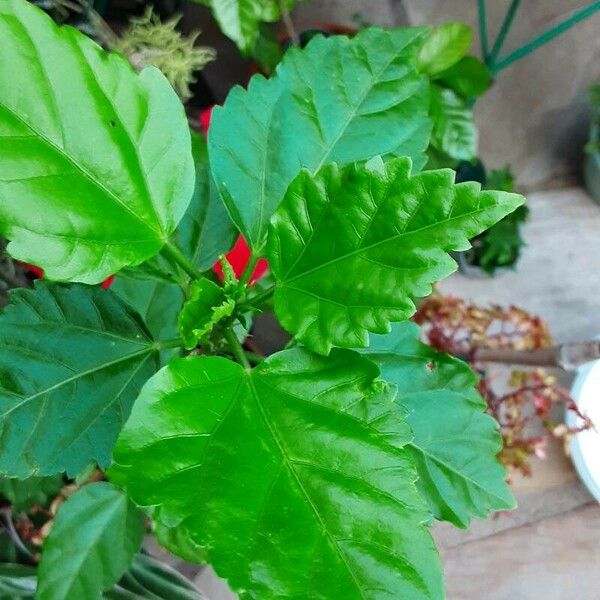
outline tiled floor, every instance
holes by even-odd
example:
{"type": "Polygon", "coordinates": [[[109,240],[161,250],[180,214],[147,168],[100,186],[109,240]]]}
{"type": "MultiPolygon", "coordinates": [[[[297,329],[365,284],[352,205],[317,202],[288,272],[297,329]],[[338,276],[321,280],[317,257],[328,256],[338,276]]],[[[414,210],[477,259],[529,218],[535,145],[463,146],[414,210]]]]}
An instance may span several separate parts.
{"type": "MultiPolygon", "coordinates": [[[[534,478],[514,481],[519,507],[514,513],[475,523],[465,533],[441,523],[433,529],[444,560],[449,600],[600,600],[600,508],[579,482],[569,460],[558,447],[553,447],[546,461],[535,464],[534,478]]],[[[518,271],[494,279],[472,280],[456,274],[442,285],[442,290],[480,302],[514,303],[539,314],[547,320],[558,341],[585,339],[600,334],[600,209],[579,188],[531,194],[529,200],[532,216],[525,233],[528,245],[518,271]]],[[[203,570],[196,580],[210,600],[229,600],[235,597],[207,570],[203,570]]]]}

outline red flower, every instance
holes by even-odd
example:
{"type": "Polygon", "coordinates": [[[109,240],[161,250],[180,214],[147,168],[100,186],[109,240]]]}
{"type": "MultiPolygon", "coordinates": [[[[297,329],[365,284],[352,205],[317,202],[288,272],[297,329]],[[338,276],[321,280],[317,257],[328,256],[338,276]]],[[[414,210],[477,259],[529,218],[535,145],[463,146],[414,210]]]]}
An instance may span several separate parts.
{"type": "MultiPolygon", "coordinates": [[[[19,262],[20,265],[31,275],[36,279],[40,279],[44,277],[44,270],[36,266],[32,265],[28,263],[19,262]]],[[[115,277],[114,275],[111,275],[101,284],[103,288],[107,289],[110,288],[114,281],[115,277]]]]}
{"type": "MultiPolygon", "coordinates": [[[[251,254],[251,252],[243,236],[239,236],[234,246],[225,257],[231,266],[238,280],[248,264],[251,254]]],[[[264,259],[259,259],[255,268],[248,282],[253,283],[264,276],[268,270],[268,262],[264,259]]],[[[224,278],[222,266],[220,260],[213,266],[213,270],[217,275],[222,282],[224,278]]]]}
{"type": "Polygon", "coordinates": [[[214,106],[210,106],[200,111],[199,116],[199,120],[200,128],[205,138],[207,137],[212,115],[212,113],[214,106]]]}

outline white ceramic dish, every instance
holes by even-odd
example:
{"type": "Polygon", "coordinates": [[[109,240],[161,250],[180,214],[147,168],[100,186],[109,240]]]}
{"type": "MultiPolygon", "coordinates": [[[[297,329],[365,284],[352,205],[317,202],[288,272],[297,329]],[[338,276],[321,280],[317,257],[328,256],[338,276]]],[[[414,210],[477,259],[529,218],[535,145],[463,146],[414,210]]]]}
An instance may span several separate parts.
{"type": "MultiPolygon", "coordinates": [[[[600,502],[600,361],[595,361],[585,365],[579,369],[571,391],[572,396],[581,412],[590,417],[598,430],[593,429],[577,434],[570,443],[570,450],[572,459],[581,479],[598,502],[600,502]]],[[[571,411],[567,411],[566,423],[570,426],[576,426],[580,424],[576,415],[571,411]]]]}

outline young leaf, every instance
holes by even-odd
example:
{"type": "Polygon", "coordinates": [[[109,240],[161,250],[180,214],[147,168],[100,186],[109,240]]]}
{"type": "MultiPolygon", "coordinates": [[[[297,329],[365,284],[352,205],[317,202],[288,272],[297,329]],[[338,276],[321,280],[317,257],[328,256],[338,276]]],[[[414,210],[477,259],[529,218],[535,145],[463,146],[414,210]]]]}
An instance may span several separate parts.
{"type": "Polygon", "coordinates": [[[111,600],[135,600],[139,599],[164,600],[203,600],[202,596],[192,583],[172,568],[149,555],[137,554],[134,558],[132,564],[116,586],[104,594],[103,598],[111,600]]]}
{"type": "Polygon", "coordinates": [[[49,477],[33,477],[23,480],[0,477],[0,497],[7,501],[15,511],[25,511],[29,509],[34,505],[44,505],[57,494],[64,484],[63,475],[56,475],[49,477]]]}
{"type": "Polygon", "coordinates": [[[205,278],[195,280],[192,286],[188,300],[184,303],[183,307],[178,317],[178,329],[187,349],[192,349],[209,335],[219,321],[231,315],[235,307],[235,300],[226,297],[223,288],[205,278]]]}
{"type": "MultiPolygon", "coordinates": [[[[281,18],[280,0],[192,0],[211,7],[214,16],[224,34],[234,41],[242,53],[247,54],[253,49],[259,35],[259,30],[261,22],[276,22],[281,18]]],[[[285,0],[287,7],[292,8],[295,0],[285,0]]]]}
{"type": "Polygon", "coordinates": [[[339,350],[326,359],[297,348],[274,355],[251,372],[222,357],[194,357],[174,360],[146,384],[117,445],[111,479],[125,487],[138,504],[156,507],[157,518],[168,523],[179,523],[201,548],[216,570],[244,600],[287,598],[358,599],[389,597],[436,600],[443,596],[439,560],[425,523],[428,517],[414,486],[415,473],[402,444],[411,439],[402,414],[393,401],[392,389],[377,380],[378,368],[354,352],[339,350]]]}
{"type": "Polygon", "coordinates": [[[0,5],[0,62],[0,140],[3,148],[0,160],[0,233],[12,241],[8,251],[16,258],[42,267],[49,279],[97,283],[127,265],[136,265],[158,253],[184,213],[192,195],[194,177],[188,126],[181,103],[163,75],[151,66],[138,76],[122,56],[106,53],[86,36],[69,27],[58,28],[46,14],[25,0],[4,0],[0,5]]]}
{"type": "Polygon", "coordinates": [[[489,70],[481,60],[474,56],[465,56],[453,66],[439,73],[435,76],[435,80],[443,84],[451,89],[464,98],[476,98],[482,95],[490,86],[493,79],[489,70]]]}
{"type": "Polygon", "coordinates": [[[11,304],[0,317],[0,430],[2,434],[2,448],[0,454],[0,472],[13,477],[25,478],[32,475],[50,475],[65,471],[74,476],[93,460],[103,467],[108,465],[114,442],[144,381],[157,370],[157,348],[139,317],[112,291],[77,284],[70,286],[37,282],[34,290],[19,289],[11,293],[11,304]]]}
{"type": "Polygon", "coordinates": [[[460,527],[467,527],[472,516],[486,517],[490,511],[507,510],[515,507],[514,499],[506,483],[506,472],[497,459],[502,443],[497,424],[486,412],[485,402],[475,389],[477,378],[466,363],[446,354],[438,352],[419,341],[419,328],[413,322],[396,323],[388,335],[372,335],[369,349],[362,351],[381,368],[382,377],[398,387],[397,402],[407,410],[407,418],[415,437],[407,446],[414,458],[419,474],[418,486],[436,518],[449,521],[460,527]]]}
{"type": "Polygon", "coordinates": [[[420,50],[418,56],[418,64],[421,71],[430,75],[435,75],[449,68],[460,60],[469,50],[472,44],[472,29],[467,25],[460,23],[446,23],[433,29],[420,50]]]}
{"type": "Polygon", "coordinates": [[[276,281],[275,310],[282,325],[314,351],[327,355],[333,345],[345,347],[364,347],[368,345],[368,332],[386,333],[391,322],[409,318],[415,310],[414,299],[431,293],[431,285],[453,272],[457,265],[446,252],[469,249],[469,240],[523,203],[522,196],[502,192],[480,191],[480,185],[472,183],[453,184],[454,172],[450,170],[429,171],[410,177],[410,160],[402,158],[383,163],[375,161],[365,166],[351,165],[340,169],[336,164],[327,166],[314,178],[304,170],[291,185],[281,206],[272,220],[268,244],[268,257],[276,281]]]}
{"type": "Polygon", "coordinates": [[[94,600],[103,598],[102,592],[111,588],[121,577],[129,566],[135,553],[139,550],[144,532],[144,516],[122,492],[107,482],[98,482],[84,486],[60,506],[49,535],[44,541],[41,560],[39,564],[37,598],[52,600],[68,600],[77,599],[94,600]]]}
{"type": "Polygon", "coordinates": [[[224,107],[214,109],[209,136],[209,153],[214,176],[232,218],[252,248],[262,250],[267,224],[283,197],[289,185],[303,167],[315,174],[323,164],[333,161],[343,163],[367,160],[377,154],[388,156],[411,156],[418,166],[424,166],[431,125],[427,113],[428,80],[416,72],[414,57],[424,33],[422,29],[384,30],[370,27],[351,39],[340,36],[325,38],[319,36],[313,39],[304,50],[290,49],[271,80],[259,76],[252,78],[247,92],[237,87],[230,93],[224,107]]]}
{"type": "Polygon", "coordinates": [[[430,112],[433,124],[431,140],[431,146],[453,159],[470,161],[477,155],[477,131],[472,114],[465,101],[451,90],[440,87],[432,84],[430,112]]]}

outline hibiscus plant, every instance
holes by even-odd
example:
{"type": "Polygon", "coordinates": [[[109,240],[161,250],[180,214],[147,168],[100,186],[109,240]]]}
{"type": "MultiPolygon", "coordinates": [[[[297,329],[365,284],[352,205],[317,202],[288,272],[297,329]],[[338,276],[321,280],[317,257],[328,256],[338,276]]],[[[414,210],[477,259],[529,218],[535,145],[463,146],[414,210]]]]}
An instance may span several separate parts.
{"type": "Polygon", "coordinates": [[[291,48],[270,80],[257,74],[245,89],[233,88],[223,107],[214,109],[208,142],[190,132],[181,102],[163,75],[152,66],[137,74],[122,56],[107,53],[77,30],[59,26],[25,0],[0,0],[0,230],[14,259],[39,266],[46,275],[31,289],[15,289],[0,319],[0,474],[16,484],[64,474],[73,486],[42,546],[37,573],[38,598],[103,598],[128,569],[140,548],[146,523],[164,548],[192,562],[209,563],[242,599],[442,599],[442,568],[429,528],[434,518],[466,528],[471,519],[515,506],[497,455],[501,447],[500,433],[475,388],[477,379],[467,365],[422,343],[418,327],[410,321],[416,302],[457,267],[448,252],[469,249],[469,241],[522,204],[518,194],[481,190],[477,183],[455,184],[452,169],[423,171],[432,127],[429,106],[430,77],[418,67],[427,28],[365,29],[354,37],[316,37],[303,50],[291,48]],[[286,349],[265,358],[247,343],[253,315],[271,311],[292,338],[286,349]],[[246,240],[251,256],[240,277],[223,257],[218,276],[212,268],[240,234],[246,240]],[[258,260],[268,260],[269,276],[255,282],[258,260]],[[115,273],[116,281],[110,290],[97,285],[115,273]]]}

